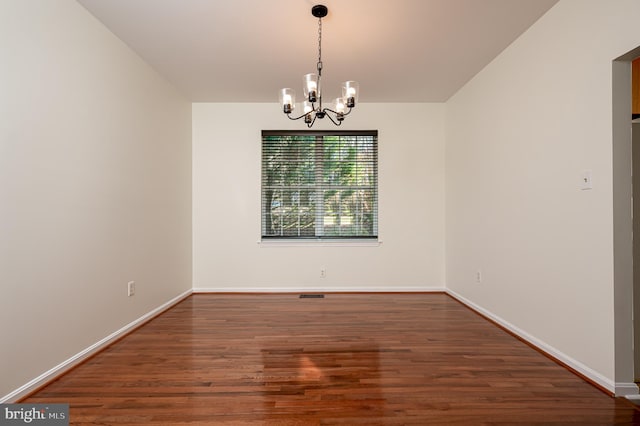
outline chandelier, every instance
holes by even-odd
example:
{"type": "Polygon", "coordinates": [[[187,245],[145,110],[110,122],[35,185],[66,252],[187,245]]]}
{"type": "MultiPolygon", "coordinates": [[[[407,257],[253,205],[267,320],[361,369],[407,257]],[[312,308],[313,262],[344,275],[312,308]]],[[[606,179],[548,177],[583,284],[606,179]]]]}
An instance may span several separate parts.
{"type": "Polygon", "coordinates": [[[304,100],[302,104],[303,111],[301,115],[296,117],[291,115],[295,107],[295,91],[289,88],[285,88],[280,90],[279,98],[284,112],[290,120],[298,120],[303,118],[308,127],[311,128],[317,119],[322,119],[326,116],[337,126],[341,125],[345,116],[349,114],[356,104],[359,92],[358,82],[352,81],[347,81],[342,84],[342,97],[336,98],[331,108],[323,107],[321,80],[323,65],[321,55],[322,51],[321,47],[322,35],[322,18],[328,14],[328,8],[323,5],[316,5],[312,7],[311,12],[313,16],[318,18],[318,52],[317,73],[306,74],[303,78],[303,88],[304,100]]]}

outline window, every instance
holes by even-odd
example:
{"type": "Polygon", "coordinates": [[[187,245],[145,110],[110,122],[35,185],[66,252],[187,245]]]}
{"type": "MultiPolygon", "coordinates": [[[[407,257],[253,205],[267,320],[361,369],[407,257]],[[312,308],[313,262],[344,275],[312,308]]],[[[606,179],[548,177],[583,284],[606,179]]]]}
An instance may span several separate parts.
{"type": "Polygon", "coordinates": [[[367,238],[377,238],[377,131],[335,131],[331,132],[305,131],[290,132],[284,131],[262,131],[262,238],[312,239],[367,238]]]}

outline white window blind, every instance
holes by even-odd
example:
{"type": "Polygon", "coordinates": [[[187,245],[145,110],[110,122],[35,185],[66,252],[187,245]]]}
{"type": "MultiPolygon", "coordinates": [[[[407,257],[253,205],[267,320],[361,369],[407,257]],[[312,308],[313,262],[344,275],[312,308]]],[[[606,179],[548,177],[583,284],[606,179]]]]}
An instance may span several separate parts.
{"type": "Polygon", "coordinates": [[[377,162],[377,131],[262,131],[262,239],[276,238],[283,239],[302,239],[377,238],[378,229],[377,162]]]}

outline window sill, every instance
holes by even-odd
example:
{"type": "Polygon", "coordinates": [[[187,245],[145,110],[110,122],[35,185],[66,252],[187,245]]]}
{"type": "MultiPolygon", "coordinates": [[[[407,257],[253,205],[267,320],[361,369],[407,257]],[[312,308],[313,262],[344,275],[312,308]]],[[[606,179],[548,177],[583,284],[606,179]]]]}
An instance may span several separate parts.
{"type": "Polygon", "coordinates": [[[375,239],[367,239],[363,240],[353,239],[321,239],[294,240],[286,239],[270,239],[266,240],[261,240],[257,243],[262,247],[266,248],[273,247],[377,247],[381,245],[382,241],[375,239]]]}

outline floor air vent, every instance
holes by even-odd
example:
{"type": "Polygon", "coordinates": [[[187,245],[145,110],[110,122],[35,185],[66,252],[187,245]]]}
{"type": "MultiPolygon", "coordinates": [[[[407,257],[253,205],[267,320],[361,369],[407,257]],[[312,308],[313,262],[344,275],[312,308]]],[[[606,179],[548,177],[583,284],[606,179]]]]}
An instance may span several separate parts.
{"type": "Polygon", "coordinates": [[[302,294],[298,297],[301,298],[324,298],[324,295],[322,294],[302,294]]]}

